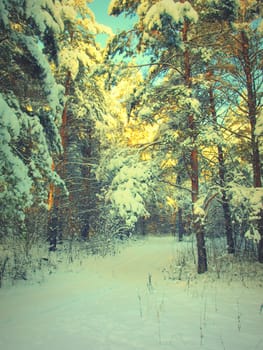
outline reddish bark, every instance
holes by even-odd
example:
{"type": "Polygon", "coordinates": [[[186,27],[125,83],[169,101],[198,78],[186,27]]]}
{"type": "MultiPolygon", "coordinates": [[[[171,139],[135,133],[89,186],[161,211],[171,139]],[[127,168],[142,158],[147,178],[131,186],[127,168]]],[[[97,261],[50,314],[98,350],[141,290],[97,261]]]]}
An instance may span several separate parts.
{"type": "Polygon", "coordinates": [[[248,117],[250,122],[251,132],[252,158],[253,174],[254,187],[262,187],[261,175],[259,145],[255,134],[256,122],[257,107],[256,100],[256,93],[254,87],[253,77],[252,70],[252,66],[249,49],[249,40],[247,35],[244,30],[241,33],[241,61],[243,61],[243,66],[246,78],[247,100],[248,113],[248,117]]]}
{"type": "MultiPolygon", "coordinates": [[[[262,187],[261,174],[261,165],[260,158],[259,145],[255,133],[256,125],[257,105],[256,92],[254,86],[253,73],[252,69],[253,65],[251,61],[249,39],[245,31],[243,29],[240,36],[241,40],[240,61],[242,62],[245,75],[246,79],[247,99],[248,117],[250,122],[251,132],[251,142],[252,156],[253,178],[253,183],[254,187],[262,187]]],[[[258,261],[263,263],[263,210],[261,210],[259,214],[260,216],[258,223],[258,230],[260,234],[260,240],[258,246],[258,261]]]]}
{"type": "MultiPolygon", "coordinates": [[[[199,187],[199,171],[198,150],[196,144],[195,146],[197,133],[194,116],[193,114],[189,114],[188,119],[188,123],[191,134],[193,147],[191,151],[190,158],[190,166],[191,170],[190,174],[191,178],[192,202],[193,212],[193,228],[195,232],[197,241],[197,246],[198,266],[197,270],[200,274],[207,271],[207,257],[205,243],[204,233],[204,229],[200,218],[196,217],[194,213],[194,205],[198,199],[199,187]]],[[[182,32],[182,39],[185,44],[184,59],[184,80],[186,87],[191,88],[192,84],[191,73],[191,66],[189,49],[187,48],[188,36],[189,25],[186,20],[183,25],[182,32]]]]}
{"type": "MultiPolygon", "coordinates": [[[[52,208],[54,204],[54,185],[52,182],[49,187],[48,200],[48,210],[49,212],[52,208]]],[[[55,169],[54,161],[52,161],[51,170],[54,171],[55,169]]]]}

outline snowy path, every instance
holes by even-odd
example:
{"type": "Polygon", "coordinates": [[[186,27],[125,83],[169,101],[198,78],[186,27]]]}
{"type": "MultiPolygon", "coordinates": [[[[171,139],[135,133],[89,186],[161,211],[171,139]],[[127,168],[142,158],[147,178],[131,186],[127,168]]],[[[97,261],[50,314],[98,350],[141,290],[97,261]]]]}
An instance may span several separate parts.
{"type": "Polygon", "coordinates": [[[143,243],[138,242],[127,248],[119,255],[113,257],[99,258],[91,257],[71,273],[68,267],[47,279],[43,284],[22,285],[9,289],[0,289],[0,349],[7,350],[133,350],[147,349],[192,350],[200,349],[209,350],[250,350],[263,349],[263,315],[260,311],[260,306],[263,302],[263,289],[255,286],[245,287],[240,283],[228,285],[220,281],[210,282],[202,278],[188,288],[185,282],[165,281],[161,270],[168,265],[176,251],[175,247],[178,243],[171,238],[152,238],[143,243]],[[148,284],[150,274],[152,285],[148,284]]]}

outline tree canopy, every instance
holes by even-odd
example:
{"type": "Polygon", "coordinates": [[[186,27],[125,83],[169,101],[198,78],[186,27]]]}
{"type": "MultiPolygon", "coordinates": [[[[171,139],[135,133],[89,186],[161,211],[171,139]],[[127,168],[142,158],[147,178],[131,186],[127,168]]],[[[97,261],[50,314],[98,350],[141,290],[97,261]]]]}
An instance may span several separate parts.
{"type": "Polygon", "coordinates": [[[128,1],[111,0],[108,12],[114,16],[125,14],[134,18],[133,28],[113,35],[111,29],[98,23],[89,7],[90,1],[65,0],[55,1],[49,0],[34,1],[0,0],[0,68],[1,72],[0,87],[0,194],[1,224],[0,239],[14,235],[23,237],[30,233],[50,241],[50,250],[55,250],[60,239],[76,237],[88,240],[95,235],[107,240],[118,234],[169,232],[177,234],[180,240],[186,235],[194,234],[197,242],[197,269],[200,274],[207,270],[206,237],[226,235],[226,252],[235,254],[245,241],[249,240],[257,246],[257,260],[263,263],[262,158],[262,135],[263,123],[262,100],[262,35],[263,31],[262,10],[259,1],[227,0],[222,1],[148,0],[128,1]],[[96,42],[97,33],[105,33],[109,36],[105,49],[96,42]]]}

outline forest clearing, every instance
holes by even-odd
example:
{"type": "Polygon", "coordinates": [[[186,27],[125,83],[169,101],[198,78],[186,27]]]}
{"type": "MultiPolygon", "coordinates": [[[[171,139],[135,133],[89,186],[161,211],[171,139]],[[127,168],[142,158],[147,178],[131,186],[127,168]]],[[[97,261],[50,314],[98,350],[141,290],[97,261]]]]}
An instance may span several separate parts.
{"type": "Polygon", "coordinates": [[[133,240],[121,245],[119,254],[104,256],[85,256],[79,252],[74,254],[73,262],[69,263],[68,256],[65,252],[56,259],[61,261],[51,275],[47,266],[42,271],[35,274],[31,281],[21,282],[12,287],[8,286],[0,289],[0,347],[6,350],[44,350],[48,349],[65,350],[79,349],[112,350],[168,349],[189,350],[201,349],[214,350],[261,350],[263,345],[263,336],[262,332],[263,322],[262,304],[263,279],[262,268],[251,263],[250,269],[248,264],[224,262],[227,266],[221,265],[220,277],[215,272],[204,275],[198,275],[192,261],[192,241],[180,242],[169,236],[133,240]],[[184,258],[185,264],[180,277],[180,265],[184,258]],[[177,270],[170,270],[173,265],[177,270]]]}
{"type": "Polygon", "coordinates": [[[0,348],[6,350],[68,349],[115,350],[121,349],[232,350],[262,349],[263,216],[262,162],[263,140],[263,8],[260,0],[38,0],[0,0],[0,348]]]}

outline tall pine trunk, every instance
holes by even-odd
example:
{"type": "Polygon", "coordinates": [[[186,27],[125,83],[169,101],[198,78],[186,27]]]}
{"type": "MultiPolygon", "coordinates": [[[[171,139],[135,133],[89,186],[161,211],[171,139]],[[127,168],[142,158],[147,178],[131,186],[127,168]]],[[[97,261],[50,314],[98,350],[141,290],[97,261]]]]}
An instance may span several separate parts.
{"type": "Polygon", "coordinates": [[[233,235],[233,230],[231,216],[231,212],[228,198],[226,192],[224,188],[225,182],[225,174],[224,155],[223,150],[221,146],[219,144],[218,149],[218,154],[219,172],[219,176],[220,180],[222,197],[221,196],[224,216],[225,222],[225,228],[227,243],[227,249],[229,254],[234,254],[235,252],[235,245],[233,235]]]}
{"type": "MultiPolygon", "coordinates": [[[[226,173],[224,161],[224,154],[223,149],[221,145],[217,145],[217,150],[218,154],[217,154],[219,170],[218,173],[220,182],[221,192],[222,206],[224,215],[225,225],[225,230],[227,242],[227,249],[229,254],[235,253],[235,246],[233,236],[233,229],[231,219],[231,214],[230,207],[226,192],[224,188],[225,184],[225,173],[226,173]]],[[[217,117],[216,112],[214,95],[212,85],[209,89],[209,93],[210,107],[213,120],[217,125],[217,117]]]]}
{"type": "MultiPolygon", "coordinates": [[[[244,30],[242,29],[240,37],[241,42],[240,57],[239,57],[245,74],[246,80],[247,99],[248,117],[250,122],[251,136],[251,160],[253,171],[253,184],[255,188],[262,187],[261,174],[261,168],[259,146],[255,131],[256,129],[257,102],[255,87],[252,69],[253,65],[251,61],[250,48],[249,38],[244,30]]],[[[257,225],[260,236],[260,240],[258,246],[258,261],[263,263],[263,210],[260,210],[259,217],[257,225]]]]}
{"type": "MultiPolygon", "coordinates": [[[[62,205],[61,200],[61,190],[55,186],[51,186],[49,190],[49,204],[48,233],[48,239],[50,246],[50,251],[55,251],[57,248],[57,242],[62,236],[62,225],[60,215],[62,205]]],[[[57,171],[63,180],[64,178],[63,174],[65,170],[65,157],[67,145],[67,134],[66,134],[68,118],[68,111],[67,100],[62,113],[62,122],[60,130],[61,141],[63,149],[63,160],[58,162],[57,167],[54,160],[52,165],[53,169],[57,171]]],[[[71,74],[68,70],[65,82],[65,96],[68,96],[70,92],[71,80],[71,74]]]]}
{"type": "MultiPolygon", "coordinates": [[[[205,244],[204,229],[200,218],[195,215],[194,208],[195,204],[198,200],[199,188],[199,173],[198,150],[196,144],[197,133],[194,115],[190,114],[188,117],[188,125],[191,132],[191,135],[193,147],[191,151],[190,158],[190,169],[191,185],[192,197],[193,219],[193,223],[192,225],[196,235],[197,247],[198,266],[197,270],[199,274],[203,273],[207,271],[207,257],[205,244]]],[[[191,70],[190,55],[188,47],[188,35],[189,25],[186,20],[183,25],[182,36],[183,41],[185,45],[184,57],[184,82],[187,88],[191,88],[192,85],[191,80],[191,70]]]]}

